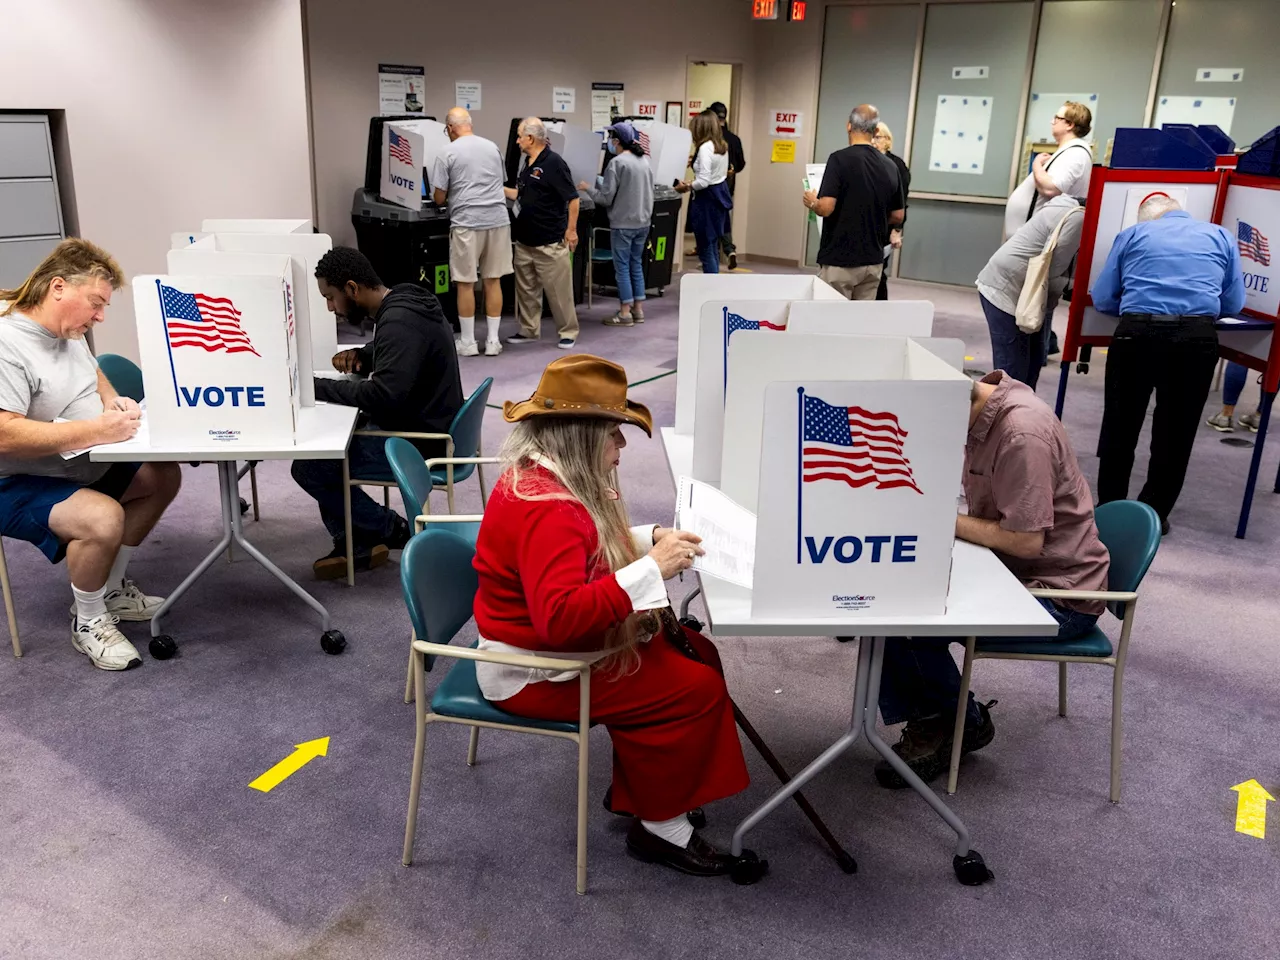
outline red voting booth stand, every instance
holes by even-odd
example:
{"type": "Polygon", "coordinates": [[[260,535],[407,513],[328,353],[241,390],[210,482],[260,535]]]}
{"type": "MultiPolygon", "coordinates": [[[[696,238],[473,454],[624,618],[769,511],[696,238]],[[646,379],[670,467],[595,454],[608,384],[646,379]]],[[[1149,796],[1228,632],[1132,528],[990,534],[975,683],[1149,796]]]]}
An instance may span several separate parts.
{"type": "MultiPolygon", "coordinates": [[[[1222,224],[1237,236],[1240,222],[1280,241],[1280,179],[1234,172],[1234,157],[1220,159],[1217,170],[1110,169],[1096,166],[1092,174],[1075,274],[1077,278],[1062,355],[1056,410],[1061,418],[1071,367],[1087,374],[1092,347],[1109,345],[1119,318],[1095,311],[1089,293],[1106,260],[1116,233],[1135,222],[1137,205],[1153,193],[1167,193],[1196,218],[1222,224]]],[[[1241,316],[1218,321],[1221,356],[1262,374],[1261,416],[1235,535],[1244,539],[1263,453],[1271,410],[1280,382],[1280,338],[1275,330],[1280,321],[1280,264],[1272,267],[1270,253],[1263,253],[1260,260],[1244,259],[1247,301],[1241,316]]],[[[1280,494],[1280,471],[1273,489],[1280,494]]]]}

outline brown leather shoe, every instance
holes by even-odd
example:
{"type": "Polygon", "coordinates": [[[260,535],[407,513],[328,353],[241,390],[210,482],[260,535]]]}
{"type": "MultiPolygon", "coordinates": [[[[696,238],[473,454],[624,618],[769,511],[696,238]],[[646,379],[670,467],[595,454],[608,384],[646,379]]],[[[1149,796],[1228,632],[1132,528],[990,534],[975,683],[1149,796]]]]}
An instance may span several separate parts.
{"type": "Polygon", "coordinates": [[[626,841],[628,850],[631,855],[645,862],[658,863],[692,876],[719,876],[728,874],[733,860],[731,856],[721,853],[695,832],[685,848],[678,847],[646,830],[639,819],[635,819],[629,829],[626,841]]]}

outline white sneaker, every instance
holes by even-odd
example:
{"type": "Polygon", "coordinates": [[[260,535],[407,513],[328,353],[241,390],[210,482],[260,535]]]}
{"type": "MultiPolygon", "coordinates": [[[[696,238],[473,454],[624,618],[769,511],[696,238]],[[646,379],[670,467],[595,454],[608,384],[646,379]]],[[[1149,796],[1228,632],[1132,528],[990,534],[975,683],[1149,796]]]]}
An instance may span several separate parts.
{"type": "Polygon", "coordinates": [[[491,357],[500,355],[503,349],[502,344],[499,340],[487,340],[485,347],[485,354],[491,357]]]}
{"type": "Polygon", "coordinates": [[[141,665],[141,659],[137,650],[116,627],[117,619],[113,614],[105,614],[87,622],[76,619],[73,628],[73,645],[77,651],[86,655],[97,668],[109,671],[122,671],[141,665]]]}
{"type": "Polygon", "coordinates": [[[459,339],[454,341],[458,356],[476,356],[480,355],[480,350],[476,341],[466,341],[459,339]]]}
{"type": "Polygon", "coordinates": [[[124,577],[121,590],[107,592],[105,602],[108,613],[123,621],[134,622],[149,622],[165,601],[164,597],[145,595],[131,578],[124,577]]]}

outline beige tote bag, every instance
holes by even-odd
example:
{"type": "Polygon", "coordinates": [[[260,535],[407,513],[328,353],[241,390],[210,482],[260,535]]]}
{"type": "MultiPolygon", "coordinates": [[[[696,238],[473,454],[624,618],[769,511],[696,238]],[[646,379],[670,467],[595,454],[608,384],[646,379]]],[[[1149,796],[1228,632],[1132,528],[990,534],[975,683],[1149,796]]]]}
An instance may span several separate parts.
{"type": "Polygon", "coordinates": [[[1083,209],[1078,207],[1067,212],[1061,219],[1048,239],[1042,252],[1029,260],[1027,272],[1017,305],[1015,317],[1019,330],[1030,335],[1039,332],[1043,324],[1047,301],[1052,261],[1063,225],[1075,214],[1083,214],[1083,209]]]}

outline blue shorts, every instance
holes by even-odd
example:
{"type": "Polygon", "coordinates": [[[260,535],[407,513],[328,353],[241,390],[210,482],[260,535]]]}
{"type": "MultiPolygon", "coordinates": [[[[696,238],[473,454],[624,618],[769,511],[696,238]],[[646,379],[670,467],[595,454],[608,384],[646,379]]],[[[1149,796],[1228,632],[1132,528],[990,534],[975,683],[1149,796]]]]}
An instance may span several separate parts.
{"type": "Polygon", "coordinates": [[[118,501],[129,487],[141,463],[115,463],[95,482],[88,484],[63,478],[21,475],[0,478],[0,535],[36,545],[52,563],[59,563],[65,555],[65,545],[49,527],[49,516],[53,507],[66,500],[79,490],[87,488],[104,494],[118,501]]]}

